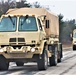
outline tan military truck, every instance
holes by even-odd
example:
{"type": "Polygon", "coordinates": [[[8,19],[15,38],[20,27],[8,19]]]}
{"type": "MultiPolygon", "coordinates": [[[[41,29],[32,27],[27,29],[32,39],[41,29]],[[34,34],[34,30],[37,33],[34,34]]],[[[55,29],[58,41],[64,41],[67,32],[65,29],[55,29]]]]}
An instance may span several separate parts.
{"type": "Polygon", "coordinates": [[[16,62],[16,65],[19,66],[23,66],[25,62],[37,62],[38,68],[40,70],[46,70],[48,66],[48,61],[50,66],[56,66],[57,64],[57,62],[61,62],[62,54],[62,45],[59,41],[59,27],[58,16],[53,13],[46,10],[42,8],[21,8],[17,9],[10,9],[5,13],[7,14],[2,15],[0,21],[0,70],[8,70],[9,66],[9,62],[16,62]]]}
{"type": "Polygon", "coordinates": [[[72,35],[71,33],[72,41],[73,50],[76,50],[76,29],[74,29],[72,35]]]}

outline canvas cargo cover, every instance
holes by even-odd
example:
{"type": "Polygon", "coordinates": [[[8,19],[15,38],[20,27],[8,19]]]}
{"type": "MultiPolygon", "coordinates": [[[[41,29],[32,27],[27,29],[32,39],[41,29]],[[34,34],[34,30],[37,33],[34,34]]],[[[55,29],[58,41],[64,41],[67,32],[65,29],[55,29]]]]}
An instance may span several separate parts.
{"type": "Polygon", "coordinates": [[[50,25],[49,29],[47,29],[45,28],[47,36],[52,36],[50,35],[54,36],[58,36],[59,34],[59,21],[58,16],[57,16],[53,14],[50,14],[52,13],[47,11],[46,13],[47,17],[48,21],[49,19],[50,25]]]}
{"type": "Polygon", "coordinates": [[[6,14],[11,15],[24,15],[24,14],[28,15],[32,14],[33,15],[40,15],[38,16],[42,15],[46,15],[46,17],[50,22],[50,28],[48,29],[45,28],[45,29],[47,36],[55,35],[59,35],[59,21],[58,23],[59,19],[58,21],[58,16],[55,14],[46,10],[42,8],[22,8],[16,9],[18,8],[14,9],[9,9],[6,13],[6,14]]]}

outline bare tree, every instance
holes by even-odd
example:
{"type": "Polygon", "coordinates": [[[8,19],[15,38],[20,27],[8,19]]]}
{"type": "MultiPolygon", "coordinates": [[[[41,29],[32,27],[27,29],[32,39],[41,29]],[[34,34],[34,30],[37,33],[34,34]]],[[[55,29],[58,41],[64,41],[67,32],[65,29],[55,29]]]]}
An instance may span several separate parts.
{"type": "Polygon", "coordinates": [[[31,4],[29,2],[28,4],[26,0],[22,0],[18,2],[16,2],[16,6],[17,8],[26,7],[31,7],[31,4]]]}
{"type": "Polygon", "coordinates": [[[8,0],[4,1],[6,0],[1,0],[0,5],[0,17],[3,13],[4,15],[8,9],[12,8],[16,8],[27,7],[31,7],[31,4],[29,2],[28,4],[26,0],[22,0],[18,2],[15,1],[17,0],[8,0]]]}
{"type": "Polygon", "coordinates": [[[34,2],[32,6],[33,7],[37,8],[41,8],[41,7],[40,3],[36,2],[34,2]]]}

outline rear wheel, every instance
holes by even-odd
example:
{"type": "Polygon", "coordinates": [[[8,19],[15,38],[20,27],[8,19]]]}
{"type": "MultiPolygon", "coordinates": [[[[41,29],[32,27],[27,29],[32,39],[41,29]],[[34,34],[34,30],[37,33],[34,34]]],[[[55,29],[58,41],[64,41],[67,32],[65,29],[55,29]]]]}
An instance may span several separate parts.
{"type": "Polygon", "coordinates": [[[61,58],[60,58],[57,60],[59,64],[61,62],[61,58]]]}
{"type": "Polygon", "coordinates": [[[16,62],[16,65],[19,66],[23,66],[25,64],[22,62],[16,62]]]}
{"type": "Polygon", "coordinates": [[[44,50],[42,55],[38,57],[37,63],[39,71],[40,70],[46,70],[48,65],[48,59],[47,52],[48,51],[44,50]]]}
{"type": "Polygon", "coordinates": [[[62,44],[60,44],[60,48],[58,52],[58,63],[62,62],[61,61],[62,56],[63,58],[62,46],[62,44]]]}
{"type": "Polygon", "coordinates": [[[73,51],[76,51],[76,46],[74,44],[73,47],[73,51]]]}
{"type": "Polygon", "coordinates": [[[5,58],[1,55],[0,58],[0,70],[8,70],[9,65],[9,61],[8,63],[5,58]]]}
{"type": "Polygon", "coordinates": [[[56,66],[57,64],[57,47],[53,46],[52,45],[53,53],[52,57],[49,57],[49,62],[50,66],[56,66]]]}

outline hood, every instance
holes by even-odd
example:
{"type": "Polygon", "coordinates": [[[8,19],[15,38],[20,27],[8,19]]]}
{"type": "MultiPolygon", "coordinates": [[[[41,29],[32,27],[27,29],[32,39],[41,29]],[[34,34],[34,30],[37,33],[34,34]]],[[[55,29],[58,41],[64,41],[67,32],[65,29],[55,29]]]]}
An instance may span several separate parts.
{"type": "Polygon", "coordinates": [[[28,44],[26,45],[31,44],[37,44],[38,43],[40,39],[39,38],[39,34],[40,36],[39,32],[4,32],[0,33],[0,45],[7,45],[11,44],[11,45],[15,44],[18,45],[23,44],[21,45],[28,44]]]}

